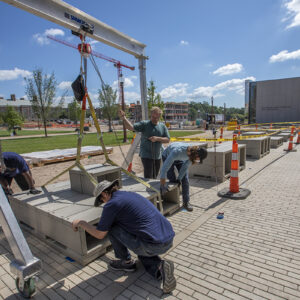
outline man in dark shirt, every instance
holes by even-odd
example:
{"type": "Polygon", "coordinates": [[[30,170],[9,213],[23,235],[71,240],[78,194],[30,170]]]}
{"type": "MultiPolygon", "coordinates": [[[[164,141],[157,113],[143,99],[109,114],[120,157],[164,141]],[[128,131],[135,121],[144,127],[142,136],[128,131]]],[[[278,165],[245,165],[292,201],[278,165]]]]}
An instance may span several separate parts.
{"type": "Polygon", "coordinates": [[[125,114],[121,109],[119,112],[119,116],[124,122],[125,127],[129,130],[142,133],[141,141],[140,146],[140,156],[143,164],[144,170],[144,178],[157,178],[160,169],[161,161],[161,155],[163,151],[162,143],[169,143],[170,137],[167,127],[163,123],[159,122],[161,117],[162,112],[159,107],[152,107],[150,120],[144,120],[136,123],[132,125],[130,121],[126,118],[125,114]]]}
{"type": "Polygon", "coordinates": [[[5,171],[0,167],[1,172],[0,177],[0,181],[5,193],[9,195],[13,194],[11,187],[12,179],[15,179],[18,184],[23,191],[29,189],[31,194],[37,194],[42,191],[36,190],[34,185],[35,183],[32,176],[31,172],[26,162],[23,157],[16,153],[12,152],[2,152],[2,158],[4,163],[5,171]]]}
{"type": "Polygon", "coordinates": [[[165,253],[172,247],[173,239],[175,234],[170,223],[157,209],[151,202],[137,193],[118,190],[118,180],[111,182],[104,180],[97,185],[94,193],[96,197],[95,206],[99,206],[101,202],[105,203],[100,220],[97,227],[89,224],[83,220],[74,220],[72,226],[76,232],[79,226],[98,239],[102,239],[108,234],[117,259],[110,262],[110,267],[115,270],[121,270],[131,272],[136,270],[136,263],[132,259],[128,249],[137,254],[139,259],[144,266],[146,271],[158,280],[162,279],[164,293],[169,293],[176,288],[176,280],[174,276],[174,266],[173,262],[167,260],[163,260],[158,256],[165,253]]]}

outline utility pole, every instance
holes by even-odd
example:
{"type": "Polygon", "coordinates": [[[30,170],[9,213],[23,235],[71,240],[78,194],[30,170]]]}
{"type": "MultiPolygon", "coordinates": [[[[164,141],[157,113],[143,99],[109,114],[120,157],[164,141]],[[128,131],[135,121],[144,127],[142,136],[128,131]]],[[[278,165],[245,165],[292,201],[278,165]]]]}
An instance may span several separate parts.
{"type": "Polygon", "coordinates": [[[226,103],[224,103],[224,124],[225,126],[226,116],[226,103]]]}
{"type": "Polygon", "coordinates": [[[211,112],[213,116],[214,113],[214,102],[213,104],[214,99],[212,95],[211,99],[211,103],[212,107],[211,112]]]}

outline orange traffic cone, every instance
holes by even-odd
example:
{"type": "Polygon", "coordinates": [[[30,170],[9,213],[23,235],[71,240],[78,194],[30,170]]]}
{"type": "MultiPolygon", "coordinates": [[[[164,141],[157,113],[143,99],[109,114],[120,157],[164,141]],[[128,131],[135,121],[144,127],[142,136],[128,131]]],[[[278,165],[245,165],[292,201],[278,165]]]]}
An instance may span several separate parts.
{"type": "Polygon", "coordinates": [[[233,138],[232,153],[231,168],[230,185],[229,189],[225,188],[218,192],[218,196],[226,198],[235,199],[243,199],[247,198],[250,194],[250,190],[242,188],[239,188],[239,180],[238,175],[239,171],[238,152],[238,148],[237,137],[234,133],[233,138]]]}
{"type": "Polygon", "coordinates": [[[240,124],[238,127],[238,136],[240,136],[240,124]]]}
{"type": "MultiPolygon", "coordinates": [[[[223,127],[221,127],[220,132],[220,139],[224,138],[223,137],[223,127]]],[[[223,141],[219,141],[220,145],[222,142],[223,141]]]]}
{"type": "Polygon", "coordinates": [[[258,125],[256,123],[256,131],[258,131],[258,125]]]}
{"type": "Polygon", "coordinates": [[[289,141],[288,149],[285,149],[285,151],[296,151],[296,149],[293,150],[293,142],[294,134],[295,126],[292,126],[291,128],[291,132],[290,136],[289,141]]]}
{"type": "Polygon", "coordinates": [[[270,125],[270,129],[272,129],[272,122],[270,125]]]}
{"type": "Polygon", "coordinates": [[[232,155],[231,166],[230,188],[230,192],[233,193],[238,193],[239,191],[239,184],[238,173],[239,169],[238,156],[238,144],[236,140],[236,135],[233,135],[232,155]]]}
{"type": "Polygon", "coordinates": [[[127,169],[128,172],[132,172],[132,162],[130,162],[127,169]]]}

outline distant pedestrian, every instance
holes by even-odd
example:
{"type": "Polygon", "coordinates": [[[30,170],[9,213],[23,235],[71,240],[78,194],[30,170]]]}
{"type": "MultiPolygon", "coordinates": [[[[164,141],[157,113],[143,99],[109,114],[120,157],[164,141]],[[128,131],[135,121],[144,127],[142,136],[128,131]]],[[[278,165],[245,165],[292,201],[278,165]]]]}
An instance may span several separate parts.
{"type": "Polygon", "coordinates": [[[137,193],[118,190],[118,180],[111,182],[104,180],[97,185],[94,193],[96,197],[95,202],[95,207],[105,202],[100,220],[97,226],[92,225],[83,220],[74,220],[72,225],[75,232],[80,226],[91,235],[98,239],[102,239],[107,235],[110,240],[117,259],[110,262],[110,267],[115,270],[120,270],[128,272],[132,272],[136,270],[136,263],[132,258],[128,249],[132,250],[138,257],[147,272],[157,280],[162,280],[164,293],[169,293],[176,288],[176,280],[174,276],[174,266],[173,262],[167,260],[163,260],[158,256],[165,253],[172,247],[173,239],[175,234],[170,223],[158,210],[150,201],[137,193]]]}
{"type": "Polygon", "coordinates": [[[120,118],[124,121],[125,127],[129,130],[143,133],[142,134],[140,148],[140,156],[143,164],[144,170],[144,178],[157,178],[160,169],[161,163],[161,156],[163,148],[161,143],[169,143],[170,137],[167,127],[163,123],[159,122],[163,111],[158,107],[152,107],[150,120],[144,120],[139,122],[132,125],[130,121],[126,118],[125,113],[120,109],[119,114],[120,118]]]}
{"type": "Polygon", "coordinates": [[[160,175],[161,189],[163,195],[167,191],[166,182],[166,178],[168,178],[170,182],[177,183],[182,186],[183,207],[189,211],[193,211],[193,207],[190,203],[189,188],[188,169],[190,165],[198,162],[201,163],[207,156],[207,150],[201,147],[182,142],[174,142],[167,147],[162,154],[163,164],[160,175]],[[174,170],[176,166],[177,171],[178,170],[179,174],[177,179],[174,170]]]}

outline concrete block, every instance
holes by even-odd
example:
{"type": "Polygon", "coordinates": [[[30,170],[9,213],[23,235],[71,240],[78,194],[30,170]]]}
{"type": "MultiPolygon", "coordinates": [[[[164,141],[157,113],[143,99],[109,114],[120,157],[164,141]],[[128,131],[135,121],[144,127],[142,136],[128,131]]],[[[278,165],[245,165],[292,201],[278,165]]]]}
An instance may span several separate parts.
{"type": "Polygon", "coordinates": [[[289,133],[287,132],[280,132],[282,133],[277,133],[271,136],[280,137],[282,137],[285,143],[286,142],[289,140],[290,136],[290,131],[289,133]]]}
{"type": "MultiPolygon", "coordinates": [[[[65,255],[70,257],[83,265],[87,264],[105,253],[110,245],[109,239],[98,240],[81,229],[77,233],[72,230],[72,221],[76,219],[82,219],[92,225],[98,224],[102,211],[103,207],[94,207],[94,197],[77,191],[71,188],[71,182],[66,182],[50,185],[42,189],[42,193],[37,195],[33,195],[26,192],[15,194],[11,197],[10,203],[13,210],[22,227],[41,239],[65,255]]],[[[132,191],[136,192],[148,199],[158,208],[158,193],[138,182],[125,174],[122,179],[124,183],[123,190],[132,191]]],[[[179,190],[177,185],[170,185],[170,191],[163,200],[163,206],[165,214],[173,212],[179,208],[179,190]]],[[[147,180],[150,185],[155,187],[159,191],[160,184],[159,180],[147,180]]]]}
{"type": "MultiPolygon", "coordinates": [[[[113,166],[109,165],[95,164],[93,165],[89,165],[85,166],[85,170],[97,180],[97,182],[104,180],[112,181],[116,179],[121,179],[121,175],[121,171],[120,167],[113,166]]],[[[83,171],[78,168],[79,167],[75,167],[69,171],[70,180],[71,184],[71,189],[80,193],[81,193],[93,196],[94,185],[93,184],[83,171]]],[[[121,180],[120,181],[119,180],[121,186],[122,184],[121,180]]]]}
{"type": "Polygon", "coordinates": [[[259,135],[263,135],[267,133],[264,131],[244,131],[246,132],[242,132],[241,135],[246,136],[259,135]]]}
{"type": "Polygon", "coordinates": [[[270,153],[270,137],[268,136],[264,136],[266,137],[253,138],[242,140],[237,140],[237,141],[239,145],[246,145],[246,156],[249,157],[259,159],[264,156],[270,153]]]}
{"type": "Polygon", "coordinates": [[[283,145],[283,143],[284,139],[281,137],[271,136],[270,139],[270,148],[277,148],[283,145]]]}
{"type": "MultiPolygon", "coordinates": [[[[215,148],[213,147],[207,149],[208,153],[207,157],[202,164],[195,164],[189,167],[189,176],[193,178],[199,178],[213,180],[217,178],[218,182],[222,182],[226,180],[230,176],[231,170],[232,148],[232,142],[228,142],[220,144],[215,148]]],[[[242,170],[245,168],[246,162],[246,145],[239,145],[238,155],[239,165],[239,169],[242,170]]]]}

